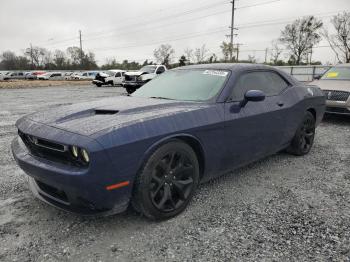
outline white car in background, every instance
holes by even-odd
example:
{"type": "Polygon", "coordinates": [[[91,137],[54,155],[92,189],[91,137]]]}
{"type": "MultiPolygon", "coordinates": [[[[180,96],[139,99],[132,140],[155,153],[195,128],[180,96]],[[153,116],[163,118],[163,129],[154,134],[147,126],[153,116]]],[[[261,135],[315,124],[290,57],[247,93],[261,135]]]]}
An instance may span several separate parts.
{"type": "Polygon", "coordinates": [[[150,81],[155,77],[160,74],[164,73],[168,69],[163,65],[149,65],[142,67],[139,71],[135,72],[126,72],[124,76],[125,78],[123,82],[123,85],[126,90],[129,94],[134,92],[137,89],[146,83],[150,81]]]}
{"type": "Polygon", "coordinates": [[[64,80],[64,74],[60,72],[50,72],[40,75],[38,75],[37,78],[39,80],[64,80]]]}
{"type": "Polygon", "coordinates": [[[78,80],[91,80],[95,79],[96,76],[98,72],[94,71],[90,71],[86,72],[78,73],[73,75],[73,79],[78,80]]]}
{"type": "Polygon", "coordinates": [[[112,76],[108,76],[105,80],[106,83],[112,85],[112,86],[117,85],[122,85],[122,84],[124,80],[124,75],[126,71],[122,70],[109,70],[109,72],[112,72],[112,76]]]}
{"type": "Polygon", "coordinates": [[[118,85],[122,85],[122,84],[124,80],[124,74],[127,72],[124,70],[114,69],[103,72],[99,72],[96,76],[92,83],[99,87],[103,86],[104,85],[112,85],[110,86],[118,85]]]}

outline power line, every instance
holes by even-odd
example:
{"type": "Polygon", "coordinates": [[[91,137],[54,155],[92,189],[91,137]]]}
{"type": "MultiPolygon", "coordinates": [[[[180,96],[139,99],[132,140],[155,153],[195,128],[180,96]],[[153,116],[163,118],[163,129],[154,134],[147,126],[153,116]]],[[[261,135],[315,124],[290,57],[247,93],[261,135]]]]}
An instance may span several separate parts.
{"type": "MultiPolygon", "coordinates": [[[[227,4],[227,1],[222,1],[214,3],[197,8],[188,10],[159,18],[154,19],[140,22],[129,25],[125,27],[119,27],[112,30],[96,32],[95,33],[85,34],[89,37],[85,37],[85,41],[93,40],[102,38],[104,34],[109,33],[113,33],[113,36],[106,36],[108,37],[124,35],[130,34],[130,32],[125,33],[127,34],[114,33],[114,31],[120,29],[123,31],[128,31],[128,28],[133,27],[139,25],[143,26],[147,26],[155,22],[159,23],[159,21],[164,20],[169,20],[169,18],[178,18],[178,17],[210,9],[215,6],[215,7],[222,3],[227,4]],[[97,36],[91,38],[90,35],[97,35],[97,36]]],[[[193,21],[219,14],[227,13],[230,11],[225,10],[195,18],[188,19],[184,21],[175,22],[164,25],[156,26],[151,29],[164,27],[187,22],[189,21],[193,21]]],[[[243,6],[237,8],[235,9],[240,9],[269,4],[280,1],[282,0],[275,0],[243,6]]],[[[74,40],[77,38],[68,38],[68,39],[48,44],[50,45],[54,45],[58,43],[62,43],[74,40]]],[[[143,30],[138,28],[138,30],[134,30],[134,32],[141,31],[143,30]]]]}
{"type": "MultiPolygon", "coordinates": [[[[97,48],[93,50],[96,51],[101,51],[114,50],[128,48],[138,47],[142,46],[146,46],[168,42],[177,41],[185,39],[195,38],[200,36],[213,34],[220,33],[227,31],[227,28],[219,30],[216,31],[210,32],[208,32],[207,31],[200,33],[202,32],[199,32],[194,35],[191,32],[190,36],[187,36],[189,34],[185,34],[187,35],[179,38],[165,39],[159,41],[146,43],[141,45],[136,44],[134,45],[129,45],[117,47],[113,47],[97,48]]],[[[224,27],[220,27],[218,28],[222,28],[224,27]]]]}

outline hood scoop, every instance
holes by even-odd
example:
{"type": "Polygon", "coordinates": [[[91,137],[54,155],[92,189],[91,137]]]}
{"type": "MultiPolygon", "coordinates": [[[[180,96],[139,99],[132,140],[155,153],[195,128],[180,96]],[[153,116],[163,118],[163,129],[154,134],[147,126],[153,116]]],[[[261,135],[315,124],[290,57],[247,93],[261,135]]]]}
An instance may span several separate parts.
{"type": "Polygon", "coordinates": [[[64,117],[57,120],[56,123],[58,123],[58,124],[67,122],[79,119],[90,118],[90,117],[99,116],[115,115],[115,114],[119,113],[119,110],[111,109],[94,109],[92,110],[87,110],[83,111],[68,115],[64,117]]]}
{"type": "Polygon", "coordinates": [[[102,109],[101,109],[95,109],[94,111],[95,115],[113,115],[119,113],[119,110],[102,109]]]}

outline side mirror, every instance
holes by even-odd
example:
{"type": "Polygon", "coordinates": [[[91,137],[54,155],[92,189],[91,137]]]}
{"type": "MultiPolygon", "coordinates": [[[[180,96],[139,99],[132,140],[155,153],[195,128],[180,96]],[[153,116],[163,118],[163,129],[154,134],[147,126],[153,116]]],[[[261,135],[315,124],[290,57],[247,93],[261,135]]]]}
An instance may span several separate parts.
{"type": "Polygon", "coordinates": [[[322,76],[321,75],[317,75],[312,78],[315,80],[320,80],[322,76]]]}
{"type": "Polygon", "coordinates": [[[244,107],[249,101],[253,102],[257,102],[262,101],[264,100],[266,96],[264,92],[260,90],[250,90],[246,92],[243,101],[241,103],[241,107],[244,107]]]}

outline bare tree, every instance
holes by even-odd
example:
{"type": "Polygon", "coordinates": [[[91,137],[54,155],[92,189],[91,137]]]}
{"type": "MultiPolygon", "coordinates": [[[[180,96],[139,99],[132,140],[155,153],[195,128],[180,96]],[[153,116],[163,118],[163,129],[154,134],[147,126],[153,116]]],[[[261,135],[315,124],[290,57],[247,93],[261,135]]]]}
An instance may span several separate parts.
{"type": "Polygon", "coordinates": [[[17,57],[15,53],[11,51],[4,51],[0,56],[1,61],[2,69],[11,70],[16,69],[16,63],[17,57]]]}
{"type": "Polygon", "coordinates": [[[331,22],[335,30],[335,34],[329,34],[327,30],[324,30],[324,35],[326,39],[327,39],[339,62],[343,62],[348,63],[350,62],[350,12],[344,12],[336,15],[332,18],[331,22]]]}
{"type": "Polygon", "coordinates": [[[282,55],[283,49],[279,46],[279,42],[277,40],[273,40],[271,43],[271,49],[269,49],[270,56],[271,58],[271,63],[276,64],[277,64],[280,59],[281,53],[282,55]]]}
{"type": "Polygon", "coordinates": [[[207,55],[209,50],[206,47],[204,43],[200,48],[196,48],[194,52],[194,56],[196,60],[197,63],[201,63],[201,62],[205,61],[205,59],[207,55]]]}
{"type": "Polygon", "coordinates": [[[224,40],[220,46],[221,49],[224,57],[224,61],[226,62],[229,61],[231,53],[233,52],[233,45],[230,44],[232,43],[226,43],[224,40]]]}
{"type": "Polygon", "coordinates": [[[251,63],[256,63],[257,61],[256,57],[254,56],[256,55],[248,55],[248,61],[251,63]]]}
{"type": "Polygon", "coordinates": [[[44,58],[48,51],[44,48],[38,47],[37,46],[35,47],[26,48],[25,52],[24,53],[32,62],[35,67],[39,67],[43,66],[44,58]]]}
{"type": "Polygon", "coordinates": [[[81,51],[79,47],[74,46],[72,47],[68,47],[67,50],[68,57],[70,58],[71,63],[73,66],[78,67],[81,63],[81,51]]]}
{"type": "Polygon", "coordinates": [[[55,50],[54,55],[53,62],[55,63],[56,67],[60,69],[65,69],[63,68],[67,65],[66,56],[64,52],[60,50],[55,50]]]}
{"type": "Polygon", "coordinates": [[[186,57],[188,62],[191,63],[192,60],[193,62],[193,49],[189,48],[186,48],[184,51],[184,53],[186,57]]]}
{"type": "Polygon", "coordinates": [[[283,43],[290,52],[290,53],[295,59],[295,64],[300,64],[304,58],[307,58],[307,56],[310,52],[313,46],[319,43],[321,39],[321,34],[320,36],[319,31],[323,25],[322,21],[318,19],[313,16],[308,16],[301,19],[295,20],[292,24],[288,24],[285,28],[281,33],[280,41],[283,43]]]}
{"type": "Polygon", "coordinates": [[[160,63],[161,63],[167,66],[171,63],[172,57],[175,52],[175,51],[170,44],[162,44],[159,48],[154,50],[154,57],[155,57],[157,62],[160,63]]]}

